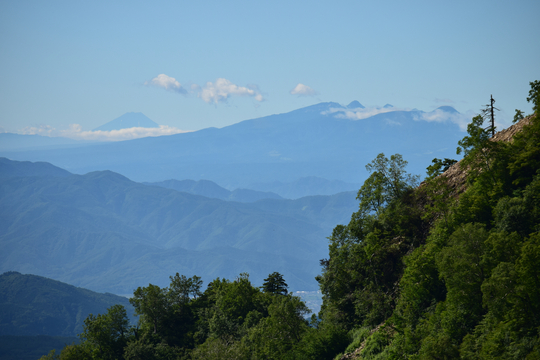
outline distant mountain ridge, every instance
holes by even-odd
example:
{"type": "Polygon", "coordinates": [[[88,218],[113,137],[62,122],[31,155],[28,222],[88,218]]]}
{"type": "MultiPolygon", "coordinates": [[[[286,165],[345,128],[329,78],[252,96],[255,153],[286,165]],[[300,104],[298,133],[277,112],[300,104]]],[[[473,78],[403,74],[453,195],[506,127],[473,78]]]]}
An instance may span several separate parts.
{"type": "Polygon", "coordinates": [[[81,140],[77,140],[61,137],[53,137],[38,135],[27,135],[11,133],[0,133],[0,151],[30,151],[38,149],[41,150],[55,148],[63,148],[61,149],[83,146],[92,143],[92,141],[81,140]]]}
{"type": "MultiPolygon", "coordinates": [[[[0,155],[15,160],[48,161],[75,174],[107,169],[124,175],[136,181],[159,182],[168,179],[211,180],[228,189],[249,188],[250,184],[274,182],[290,183],[306,177],[317,177],[357,184],[362,182],[367,176],[365,165],[382,152],[388,155],[399,153],[410,163],[408,170],[413,173],[423,174],[433,158],[455,158],[455,143],[464,136],[457,123],[449,121],[433,121],[433,119],[460,116],[453,108],[442,107],[429,113],[418,110],[402,110],[386,109],[361,120],[346,119],[355,111],[334,102],[326,102],[285,113],[247,120],[222,128],[210,128],[188,133],[101,144],[74,147],[67,151],[63,149],[38,151],[0,151],[0,155]],[[422,121],[424,117],[432,121],[422,121]]],[[[353,106],[363,112],[359,102],[352,102],[353,106]]]]}
{"type": "Polygon", "coordinates": [[[144,184],[147,185],[158,186],[175,190],[192,194],[229,201],[248,202],[252,202],[264,199],[281,199],[283,198],[276,193],[259,191],[248,189],[237,189],[230,191],[209,180],[201,180],[197,181],[191,180],[176,180],[172,179],[166,181],[150,183],[145,182],[144,184]]]}
{"type": "Polygon", "coordinates": [[[21,162],[15,162],[8,159],[0,157],[0,178],[7,177],[33,176],[50,177],[66,177],[72,175],[71,173],[63,169],[57,167],[49,163],[43,162],[35,162],[35,163],[27,161],[21,162]]]}
{"type": "Polygon", "coordinates": [[[337,180],[329,180],[317,177],[312,176],[308,177],[304,177],[292,182],[286,183],[278,181],[263,183],[250,184],[248,187],[255,190],[275,193],[278,194],[284,198],[292,199],[296,199],[307,196],[320,195],[333,195],[341,192],[356,191],[360,190],[361,184],[357,183],[348,183],[337,180]]]}
{"type": "Polygon", "coordinates": [[[3,168],[0,184],[0,272],[13,270],[52,278],[96,291],[129,294],[137,287],[146,285],[151,282],[164,287],[168,284],[168,277],[178,272],[187,276],[199,275],[207,282],[219,277],[233,279],[242,272],[249,272],[253,282],[262,284],[264,278],[274,271],[282,273],[286,278],[291,290],[317,290],[314,278],[320,271],[318,260],[327,255],[327,238],[336,224],[346,222],[358,205],[354,192],[337,194],[332,196],[312,196],[296,200],[264,199],[251,203],[244,203],[215,199],[133,182],[121,175],[110,171],[100,171],[81,175],[41,176],[41,164],[37,163],[33,174],[27,163],[3,160],[11,165],[3,168]]]}

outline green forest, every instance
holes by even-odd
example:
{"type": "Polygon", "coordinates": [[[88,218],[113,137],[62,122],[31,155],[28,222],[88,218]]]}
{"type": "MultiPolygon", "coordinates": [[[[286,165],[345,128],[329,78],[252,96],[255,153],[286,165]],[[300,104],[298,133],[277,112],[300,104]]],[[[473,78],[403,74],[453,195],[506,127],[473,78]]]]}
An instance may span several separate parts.
{"type": "Polygon", "coordinates": [[[381,153],[365,167],[371,174],[358,192],[359,207],[348,224],[336,226],[329,238],[329,258],[320,260],[322,270],[317,279],[324,298],[320,314],[312,314],[302,301],[287,291],[286,279],[278,272],[268,275],[261,287],[251,284],[248,274],[240,274],[235,280],[215,279],[204,289],[200,278],[173,274],[168,287],[163,288],[150,284],[135,290],[130,301],[139,317],[138,325],[130,325],[125,308],[120,305],[111,306],[106,313],[87,317],[79,344],[71,344],[40,359],[402,359],[540,359],[540,115],[540,81],[533,81],[527,100],[532,104],[533,114],[525,117],[522,111],[516,110],[514,129],[520,129],[505,139],[499,132],[494,137],[489,108],[482,109],[468,126],[466,136],[457,144],[462,160],[434,159],[423,182],[406,172],[407,162],[398,154],[388,157],[381,153]]]}

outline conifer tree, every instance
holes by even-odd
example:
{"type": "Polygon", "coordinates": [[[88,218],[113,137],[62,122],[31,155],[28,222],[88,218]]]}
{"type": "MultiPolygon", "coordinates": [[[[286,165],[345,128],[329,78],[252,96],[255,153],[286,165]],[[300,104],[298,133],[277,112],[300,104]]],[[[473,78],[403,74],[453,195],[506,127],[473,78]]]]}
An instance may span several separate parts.
{"type": "Polygon", "coordinates": [[[263,280],[266,281],[262,284],[264,285],[260,288],[266,293],[270,293],[274,294],[287,295],[287,290],[288,286],[282,276],[279,272],[274,272],[268,276],[269,277],[263,280]]]}

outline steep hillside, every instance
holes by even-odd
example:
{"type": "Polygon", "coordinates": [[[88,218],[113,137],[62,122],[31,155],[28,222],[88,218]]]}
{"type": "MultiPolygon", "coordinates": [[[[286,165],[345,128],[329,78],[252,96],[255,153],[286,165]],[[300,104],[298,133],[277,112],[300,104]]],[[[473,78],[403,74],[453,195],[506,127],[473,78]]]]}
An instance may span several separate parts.
{"type": "MultiPolygon", "coordinates": [[[[421,187],[414,189],[402,178],[405,192],[391,196],[373,213],[366,212],[373,203],[372,176],[360,190],[360,208],[347,227],[336,227],[331,239],[330,256],[319,279],[324,298],[322,316],[325,323],[349,330],[350,344],[338,359],[377,359],[400,358],[429,359],[438,357],[476,359],[535,359],[540,357],[540,317],[540,281],[540,117],[531,116],[492,137],[478,115],[469,126],[467,136],[458,144],[466,157],[442,174],[427,180],[421,187]]],[[[540,102],[540,84],[536,81],[537,90],[531,92],[536,108],[540,102]]]]}
{"type": "MultiPolygon", "coordinates": [[[[466,188],[467,174],[467,169],[463,168],[461,161],[454,164],[447,170],[440,175],[442,180],[446,182],[451,190],[453,196],[457,196],[463,192],[466,188]]],[[[530,116],[496,133],[490,140],[496,142],[513,142],[514,136],[522,131],[524,126],[527,126],[531,124],[532,116],[530,116]]]]}

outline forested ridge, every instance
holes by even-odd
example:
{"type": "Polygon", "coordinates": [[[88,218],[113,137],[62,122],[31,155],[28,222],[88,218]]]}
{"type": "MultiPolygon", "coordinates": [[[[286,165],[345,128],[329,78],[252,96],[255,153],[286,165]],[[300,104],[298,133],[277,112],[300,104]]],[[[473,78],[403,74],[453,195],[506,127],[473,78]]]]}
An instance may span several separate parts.
{"type": "Polygon", "coordinates": [[[40,335],[74,337],[83,330],[83,322],[89,313],[106,312],[109,307],[116,304],[122,304],[126,309],[128,316],[133,319],[133,309],[127,298],[108,293],[102,294],[36,275],[24,275],[14,271],[0,274],[0,336],[14,335],[35,336],[40,335]]]}
{"type": "Polygon", "coordinates": [[[348,225],[337,225],[329,239],[329,259],[321,259],[322,273],[317,277],[323,296],[323,305],[319,314],[305,320],[309,310],[300,299],[287,293],[287,285],[280,273],[270,274],[260,288],[251,283],[248,274],[240,274],[236,280],[215,279],[203,292],[200,278],[175,274],[166,288],[150,285],[138,288],[130,300],[140,317],[138,326],[129,326],[124,308],[114,306],[105,314],[87,317],[80,344],[67,346],[60,352],[51,352],[45,359],[412,359],[540,359],[540,108],[540,81],[534,81],[528,99],[533,105],[533,115],[524,118],[517,110],[511,139],[494,139],[484,111],[468,125],[467,134],[457,145],[464,158],[460,161],[434,159],[424,182],[418,187],[418,177],[407,174],[405,161],[399,153],[388,157],[381,153],[366,167],[371,174],[358,192],[359,208],[352,216],[348,225]]]}

